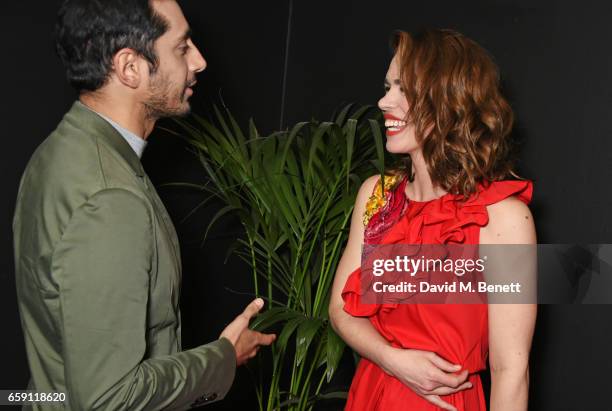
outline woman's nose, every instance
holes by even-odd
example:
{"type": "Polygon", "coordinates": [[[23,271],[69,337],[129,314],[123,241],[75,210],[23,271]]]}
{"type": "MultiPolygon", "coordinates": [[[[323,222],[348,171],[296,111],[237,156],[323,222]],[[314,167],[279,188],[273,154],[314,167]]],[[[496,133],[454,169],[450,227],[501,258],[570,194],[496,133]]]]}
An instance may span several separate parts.
{"type": "Polygon", "coordinates": [[[392,106],[389,96],[390,95],[387,91],[383,97],[379,99],[378,103],[378,107],[383,111],[388,111],[392,106]]]}

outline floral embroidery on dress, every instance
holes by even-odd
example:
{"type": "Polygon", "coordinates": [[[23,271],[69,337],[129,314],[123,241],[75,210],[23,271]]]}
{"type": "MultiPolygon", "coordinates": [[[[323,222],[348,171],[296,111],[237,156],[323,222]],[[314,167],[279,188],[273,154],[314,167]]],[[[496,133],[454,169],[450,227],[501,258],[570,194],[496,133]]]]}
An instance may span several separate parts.
{"type": "Polygon", "coordinates": [[[366,209],[363,218],[363,223],[366,228],[373,215],[380,211],[384,207],[388,204],[390,194],[396,187],[402,176],[400,175],[384,175],[384,190],[381,190],[381,179],[378,180],[372,194],[369,198],[366,204],[366,209]]]}
{"type": "Polygon", "coordinates": [[[384,194],[379,180],[366,206],[366,211],[364,215],[365,230],[364,231],[364,244],[378,244],[386,232],[400,219],[404,212],[407,204],[406,197],[404,192],[407,179],[403,174],[393,175],[385,176],[384,194]]]}

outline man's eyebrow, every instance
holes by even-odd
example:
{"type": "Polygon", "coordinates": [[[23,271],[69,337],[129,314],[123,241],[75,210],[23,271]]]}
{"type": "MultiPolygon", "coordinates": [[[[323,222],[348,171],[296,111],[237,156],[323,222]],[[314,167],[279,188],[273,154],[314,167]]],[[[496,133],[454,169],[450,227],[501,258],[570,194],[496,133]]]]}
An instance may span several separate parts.
{"type": "Polygon", "coordinates": [[[188,28],[180,38],[179,41],[180,42],[188,40],[192,35],[193,33],[191,28],[188,28]]]}

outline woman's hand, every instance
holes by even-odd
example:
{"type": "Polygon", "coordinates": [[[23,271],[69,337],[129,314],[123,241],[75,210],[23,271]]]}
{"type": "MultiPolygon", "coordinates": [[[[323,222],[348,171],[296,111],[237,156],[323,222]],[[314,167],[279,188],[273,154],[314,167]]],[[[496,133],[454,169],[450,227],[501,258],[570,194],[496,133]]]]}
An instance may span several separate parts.
{"type": "Polygon", "coordinates": [[[472,388],[472,384],[466,380],[468,376],[468,370],[461,371],[460,365],[450,363],[433,352],[411,349],[404,349],[389,347],[382,356],[381,367],[389,374],[393,376],[410,388],[417,394],[433,404],[445,410],[456,411],[455,407],[441,399],[439,395],[448,395],[463,390],[472,388]]]}

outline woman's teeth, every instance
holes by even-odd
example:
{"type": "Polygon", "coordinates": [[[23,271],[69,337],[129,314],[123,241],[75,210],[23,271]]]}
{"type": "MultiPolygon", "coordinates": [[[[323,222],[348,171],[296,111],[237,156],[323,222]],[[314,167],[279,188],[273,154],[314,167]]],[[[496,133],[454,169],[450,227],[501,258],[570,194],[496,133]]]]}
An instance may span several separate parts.
{"type": "Polygon", "coordinates": [[[393,120],[385,120],[385,127],[392,131],[395,131],[400,129],[406,126],[406,122],[405,121],[393,120]]]}

